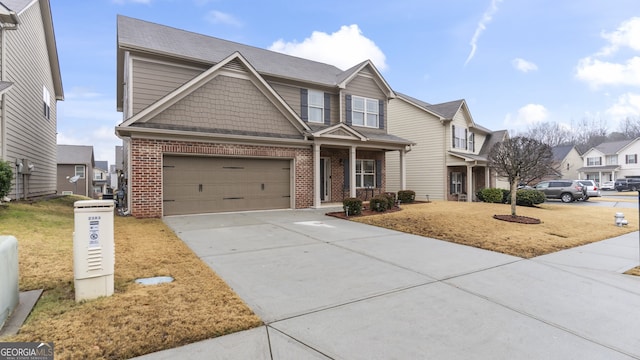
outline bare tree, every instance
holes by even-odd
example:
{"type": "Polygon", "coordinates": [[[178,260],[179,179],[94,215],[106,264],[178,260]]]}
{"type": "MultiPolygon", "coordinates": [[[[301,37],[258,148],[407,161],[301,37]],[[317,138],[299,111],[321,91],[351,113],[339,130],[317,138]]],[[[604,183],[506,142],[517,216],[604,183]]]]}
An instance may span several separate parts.
{"type": "Polygon", "coordinates": [[[521,136],[537,140],[552,147],[569,144],[572,140],[572,133],[568,128],[555,122],[545,122],[541,123],[537,123],[535,126],[531,126],[526,130],[518,135],[521,136]]]}
{"type": "Polygon", "coordinates": [[[571,125],[573,135],[572,142],[580,153],[583,153],[592,148],[608,140],[607,139],[608,130],[606,126],[606,122],[602,118],[593,117],[591,118],[584,118],[579,121],[574,122],[572,121],[571,125]]]}
{"type": "Polygon", "coordinates": [[[624,140],[636,139],[636,138],[640,137],[640,117],[633,118],[629,117],[622,121],[619,125],[618,131],[624,136],[624,140]]]}
{"type": "Polygon", "coordinates": [[[553,154],[550,146],[537,140],[521,136],[517,136],[496,144],[491,149],[489,155],[489,167],[495,171],[499,176],[507,178],[510,184],[511,194],[511,215],[516,217],[516,196],[518,184],[522,181],[526,182],[559,172],[553,160],[553,154]]]}

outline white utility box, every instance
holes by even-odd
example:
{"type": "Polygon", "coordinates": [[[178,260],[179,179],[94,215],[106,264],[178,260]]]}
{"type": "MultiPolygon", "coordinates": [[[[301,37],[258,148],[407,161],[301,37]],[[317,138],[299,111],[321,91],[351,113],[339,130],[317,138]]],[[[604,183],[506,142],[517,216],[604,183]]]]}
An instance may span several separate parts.
{"type": "Polygon", "coordinates": [[[112,296],[114,291],[114,269],[115,255],[114,232],[114,202],[109,200],[83,200],[74,202],[74,230],[73,239],[74,261],[74,275],[75,297],[76,301],[93,299],[103,296],[112,296]]]}

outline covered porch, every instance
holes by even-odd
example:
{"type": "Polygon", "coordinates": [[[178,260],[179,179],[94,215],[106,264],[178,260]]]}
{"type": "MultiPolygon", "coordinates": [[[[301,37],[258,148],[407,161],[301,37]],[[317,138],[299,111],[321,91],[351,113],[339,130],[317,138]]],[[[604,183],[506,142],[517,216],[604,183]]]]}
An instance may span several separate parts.
{"type": "Polygon", "coordinates": [[[453,152],[449,152],[452,160],[447,162],[447,200],[452,201],[465,201],[470,202],[475,201],[475,195],[478,190],[492,186],[491,182],[490,171],[487,160],[484,156],[469,154],[464,154],[453,152]]]}

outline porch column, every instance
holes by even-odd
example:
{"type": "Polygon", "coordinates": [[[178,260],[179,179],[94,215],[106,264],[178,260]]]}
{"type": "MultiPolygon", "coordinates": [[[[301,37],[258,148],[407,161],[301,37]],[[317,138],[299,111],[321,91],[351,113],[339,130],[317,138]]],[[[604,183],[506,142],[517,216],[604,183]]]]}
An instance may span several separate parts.
{"type": "Polygon", "coordinates": [[[469,165],[467,165],[467,177],[466,175],[467,181],[467,187],[466,185],[467,193],[467,197],[466,201],[470,203],[473,199],[474,192],[473,189],[473,166],[469,165]]]}
{"type": "Polygon", "coordinates": [[[492,186],[490,180],[491,182],[490,171],[491,171],[489,167],[487,165],[485,168],[485,187],[487,188],[491,188],[492,186]]]}
{"type": "Polygon", "coordinates": [[[321,182],[320,175],[320,145],[314,142],[313,147],[313,191],[313,208],[319,208],[321,204],[320,183],[321,182]]]}
{"type": "Polygon", "coordinates": [[[402,149],[404,150],[399,151],[399,158],[400,156],[399,167],[400,167],[399,172],[400,180],[399,178],[400,184],[400,189],[402,190],[406,190],[406,150],[402,149]]]}
{"type": "Polygon", "coordinates": [[[350,158],[349,165],[350,169],[349,170],[350,174],[349,178],[350,182],[349,187],[350,193],[350,197],[356,197],[356,147],[352,146],[350,148],[350,158]]]}

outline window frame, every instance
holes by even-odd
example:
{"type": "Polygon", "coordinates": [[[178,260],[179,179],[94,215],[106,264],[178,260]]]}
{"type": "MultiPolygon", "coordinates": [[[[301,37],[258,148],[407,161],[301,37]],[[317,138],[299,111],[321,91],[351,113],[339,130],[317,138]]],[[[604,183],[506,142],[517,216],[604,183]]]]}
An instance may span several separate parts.
{"type": "Polygon", "coordinates": [[[325,100],[324,92],[316,90],[308,89],[307,92],[307,118],[308,122],[317,123],[324,123],[325,115],[324,113],[325,109],[324,99],[325,100]],[[312,109],[316,110],[320,109],[320,119],[316,120],[312,118],[312,109]],[[321,100],[321,104],[312,103],[312,95],[315,95],[321,100]]]}
{"type": "Polygon", "coordinates": [[[468,135],[467,130],[465,127],[457,126],[453,125],[452,128],[454,141],[453,142],[453,148],[456,149],[460,149],[467,150],[468,140],[468,135]],[[459,137],[460,134],[463,137],[459,137]]]}
{"type": "Polygon", "coordinates": [[[86,166],[84,165],[75,165],[74,170],[74,174],[75,176],[79,176],[80,179],[84,179],[86,175],[86,166]],[[81,169],[81,171],[78,171],[78,169],[81,169]]]}
{"type": "Polygon", "coordinates": [[[587,166],[602,166],[602,157],[587,157],[587,166]]]}
{"type": "Polygon", "coordinates": [[[51,96],[49,90],[43,84],[43,115],[46,119],[50,120],[51,106],[51,96]]]}
{"type": "Polygon", "coordinates": [[[450,183],[451,185],[450,194],[462,194],[463,192],[463,185],[464,181],[462,172],[451,172],[451,176],[450,183]]]}
{"type": "Polygon", "coordinates": [[[380,101],[376,99],[359,96],[353,95],[351,97],[351,125],[372,128],[379,128],[380,120],[380,101]],[[375,124],[370,125],[369,119],[373,116],[375,116],[375,124]],[[362,107],[357,109],[356,105],[356,101],[362,101],[362,107]]]}
{"type": "Polygon", "coordinates": [[[629,154],[625,155],[625,164],[636,164],[638,163],[637,154],[629,154]]]}
{"type": "Polygon", "coordinates": [[[356,188],[369,188],[367,187],[376,188],[376,160],[372,159],[356,159],[356,188]],[[364,163],[370,163],[371,172],[365,171],[364,163]],[[367,184],[366,178],[370,178],[372,180],[370,185],[367,184]]]}

